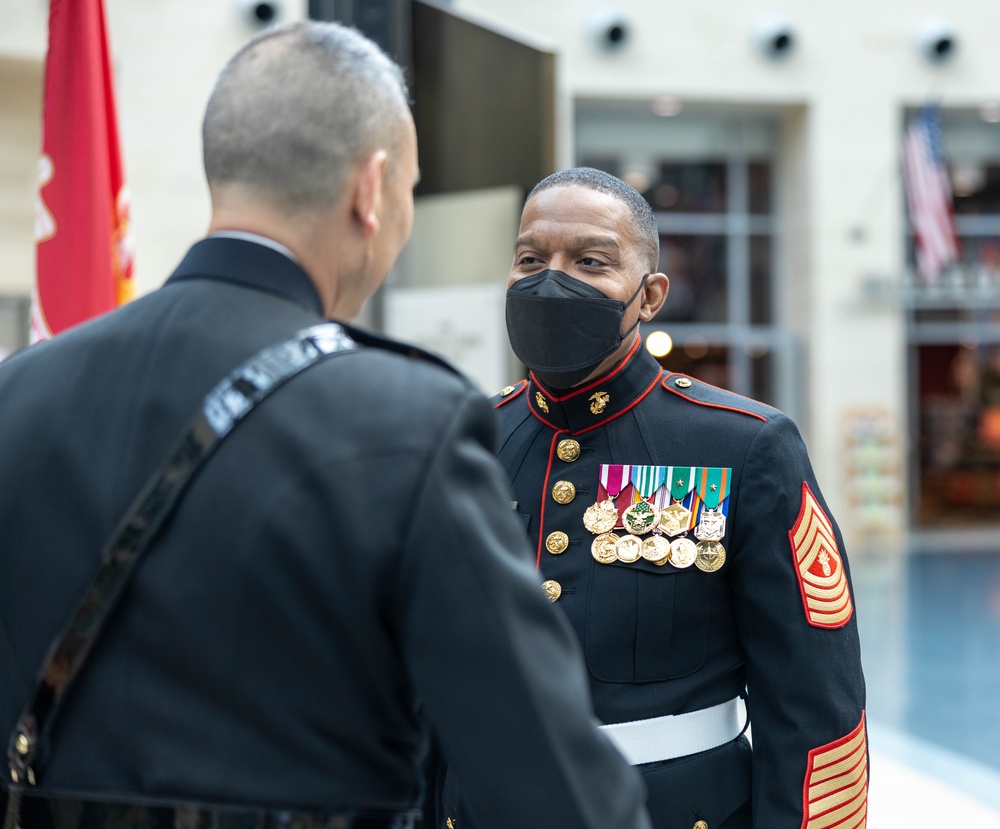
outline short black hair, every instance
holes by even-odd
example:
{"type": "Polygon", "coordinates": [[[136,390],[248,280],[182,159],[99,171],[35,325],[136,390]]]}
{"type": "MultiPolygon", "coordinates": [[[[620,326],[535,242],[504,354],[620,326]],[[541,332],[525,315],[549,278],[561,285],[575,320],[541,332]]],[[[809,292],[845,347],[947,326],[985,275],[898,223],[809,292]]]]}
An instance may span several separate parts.
{"type": "Polygon", "coordinates": [[[604,171],[588,167],[576,167],[557,172],[540,181],[530,192],[525,200],[525,204],[539,192],[557,187],[578,185],[615,197],[627,207],[635,237],[646,257],[651,273],[657,270],[660,248],[659,233],[655,217],[649,204],[637,191],[624,181],[617,177],[604,171]]]}

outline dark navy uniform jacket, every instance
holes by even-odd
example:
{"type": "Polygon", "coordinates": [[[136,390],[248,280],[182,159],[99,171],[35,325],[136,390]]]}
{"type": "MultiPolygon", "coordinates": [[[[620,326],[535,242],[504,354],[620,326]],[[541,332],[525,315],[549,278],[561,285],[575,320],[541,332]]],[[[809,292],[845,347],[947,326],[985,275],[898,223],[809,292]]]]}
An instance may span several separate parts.
{"type": "Polygon", "coordinates": [[[752,826],[762,829],[845,829],[865,825],[867,785],[863,682],[856,622],[842,538],[827,508],[796,427],[778,410],[686,377],[665,373],[639,343],[624,363],[604,377],[561,397],[533,379],[505,389],[494,401],[502,425],[499,456],[511,479],[517,509],[533,546],[541,578],[559,583],[558,603],[583,643],[596,713],[604,723],[626,722],[705,709],[747,692],[752,732],[752,755],[745,738],[701,754],[641,766],[650,794],[649,806],[657,829],[698,829],[748,825],[752,798],[752,826]],[[648,562],[601,564],[591,556],[592,533],[584,527],[583,512],[597,500],[601,463],[731,469],[730,507],[723,545],[728,559],[716,573],[648,562]],[[565,533],[570,542],[565,552],[550,553],[547,542],[552,533],[565,533]],[[574,484],[576,496],[563,504],[552,495],[560,481],[574,484]],[[576,441],[580,453],[562,451],[566,441],[576,441]]]}
{"type": "MultiPolygon", "coordinates": [[[[150,548],[70,695],[56,728],[40,788],[99,797],[164,799],[298,809],[408,810],[420,801],[427,718],[461,776],[478,819],[488,827],[646,828],[640,778],[595,729],[579,647],[566,621],[544,600],[503,471],[493,455],[497,427],[487,400],[458,374],[390,342],[352,330],[361,347],[309,367],[268,398],[233,431],[195,479],[161,538],[150,548]]],[[[245,240],[210,238],[195,245],[163,289],[0,363],[0,738],[5,746],[46,651],[88,584],[117,521],[211,388],[250,355],[323,320],[314,285],[298,265],[277,251],[245,240]]]]}

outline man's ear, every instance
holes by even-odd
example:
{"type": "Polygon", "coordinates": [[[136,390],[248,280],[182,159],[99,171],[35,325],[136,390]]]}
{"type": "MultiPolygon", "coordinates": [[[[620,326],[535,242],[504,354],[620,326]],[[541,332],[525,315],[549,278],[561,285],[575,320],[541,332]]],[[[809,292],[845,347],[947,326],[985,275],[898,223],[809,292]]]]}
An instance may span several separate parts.
{"type": "Polygon", "coordinates": [[[353,188],[351,196],[352,213],[365,238],[370,238],[376,235],[381,227],[380,215],[382,202],[383,182],[387,166],[387,151],[380,149],[359,160],[355,166],[355,172],[351,179],[353,188]]]}
{"type": "Polygon", "coordinates": [[[654,318],[661,308],[665,301],[669,290],[669,279],[664,273],[653,273],[648,276],[645,282],[639,314],[640,321],[648,321],[654,318]]]}

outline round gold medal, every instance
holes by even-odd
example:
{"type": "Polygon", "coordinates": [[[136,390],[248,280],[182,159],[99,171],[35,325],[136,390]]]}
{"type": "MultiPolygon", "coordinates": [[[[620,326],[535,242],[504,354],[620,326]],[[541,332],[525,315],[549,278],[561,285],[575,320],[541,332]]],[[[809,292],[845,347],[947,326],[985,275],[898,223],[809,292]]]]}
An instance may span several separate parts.
{"type": "Polygon", "coordinates": [[[627,563],[633,563],[639,560],[641,552],[642,540],[636,536],[630,534],[619,538],[616,553],[618,560],[627,563]]]}
{"type": "Polygon", "coordinates": [[[638,501],[626,509],[622,516],[623,526],[631,533],[635,535],[643,535],[651,531],[658,521],[658,512],[647,501],[638,501]]]}
{"type": "Polygon", "coordinates": [[[618,536],[613,533],[604,533],[596,537],[592,543],[592,554],[595,560],[602,564],[609,564],[617,561],[617,555],[616,551],[618,543],[618,536]]]}
{"type": "Polygon", "coordinates": [[[705,572],[714,572],[721,568],[726,560],[726,551],[722,544],[716,541],[701,541],[696,546],[697,553],[696,557],[695,564],[699,569],[705,572]]]}
{"type": "Polygon", "coordinates": [[[605,501],[596,503],[587,508],[583,517],[583,522],[587,530],[595,534],[609,533],[618,524],[619,514],[613,500],[609,497],[605,501]]]}
{"type": "Polygon", "coordinates": [[[671,544],[671,554],[670,563],[679,568],[686,568],[695,563],[697,556],[697,550],[695,542],[685,536],[674,540],[671,544]]]}
{"type": "Polygon", "coordinates": [[[661,534],[655,534],[643,539],[640,554],[643,559],[659,565],[665,564],[669,559],[671,555],[671,546],[669,541],[661,534]]]}

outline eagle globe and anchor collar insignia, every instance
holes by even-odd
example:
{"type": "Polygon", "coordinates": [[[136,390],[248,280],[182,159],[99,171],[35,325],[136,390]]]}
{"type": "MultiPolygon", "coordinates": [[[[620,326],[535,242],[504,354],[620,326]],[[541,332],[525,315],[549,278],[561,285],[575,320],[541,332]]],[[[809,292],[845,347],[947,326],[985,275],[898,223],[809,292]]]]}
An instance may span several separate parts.
{"type": "MultiPolygon", "coordinates": [[[[597,379],[570,390],[556,390],[548,388],[531,374],[527,387],[527,405],[532,414],[548,426],[574,435],[597,427],[630,409],[656,386],[663,372],[655,360],[637,340],[627,356],[611,371],[597,379]]],[[[507,398],[518,396],[511,392],[507,398]]],[[[503,405],[505,401],[501,399],[497,405],[503,405]]]]}

